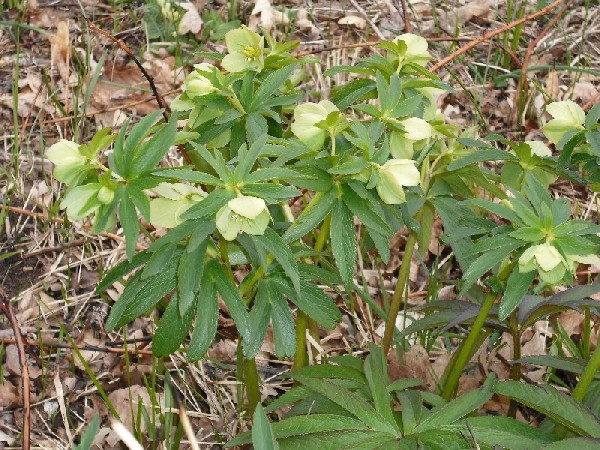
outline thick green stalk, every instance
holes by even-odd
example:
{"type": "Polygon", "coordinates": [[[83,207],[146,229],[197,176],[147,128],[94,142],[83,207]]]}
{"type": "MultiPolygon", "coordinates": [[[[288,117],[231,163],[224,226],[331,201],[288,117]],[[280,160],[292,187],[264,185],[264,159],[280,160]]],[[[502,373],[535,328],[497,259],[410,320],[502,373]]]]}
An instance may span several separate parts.
{"type": "Polygon", "coordinates": [[[489,293],[485,299],[468,335],[452,369],[444,386],[442,391],[442,395],[446,400],[450,400],[456,391],[461,374],[473,353],[473,349],[483,328],[486,319],[496,300],[497,295],[493,293],[489,293]]]}
{"type": "MultiPolygon", "coordinates": [[[[313,338],[318,339],[318,333],[314,332],[318,329],[314,321],[307,316],[303,311],[299,310],[298,309],[296,323],[296,347],[294,359],[294,368],[297,369],[306,366],[308,362],[306,347],[306,333],[307,329],[311,329],[311,334],[313,338]]],[[[323,222],[318,236],[313,248],[317,252],[321,252],[326,242],[330,232],[331,220],[331,213],[329,213],[323,222]]],[[[316,263],[318,263],[318,259],[317,257],[316,263]]]]}
{"type": "Polygon", "coordinates": [[[589,360],[572,394],[573,398],[577,400],[582,401],[593,380],[600,369],[600,333],[598,337],[596,349],[589,360]]]}
{"type": "Polygon", "coordinates": [[[409,278],[410,270],[410,266],[417,238],[416,233],[411,230],[407,240],[397,282],[392,298],[390,307],[387,316],[384,335],[382,344],[383,346],[384,354],[387,354],[391,346],[394,332],[396,328],[396,321],[403,298],[405,289],[409,278]]]}
{"type": "MultiPolygon", "coordinates": [[[[513,342],[513,361],[521,359],[521,333],[519,327],[517,315],[517,311],[516,310],[511,313],[509,322],[510,324],[510,330],[513,342]]],[[[515,381],[520,381],[521,377],[521,363],[513,363],[511,370],[511,378],[515,381]]],[[[515,400],[511,399],[508,414],[506,414],[515,419],[518,405],[515,400]]]]}

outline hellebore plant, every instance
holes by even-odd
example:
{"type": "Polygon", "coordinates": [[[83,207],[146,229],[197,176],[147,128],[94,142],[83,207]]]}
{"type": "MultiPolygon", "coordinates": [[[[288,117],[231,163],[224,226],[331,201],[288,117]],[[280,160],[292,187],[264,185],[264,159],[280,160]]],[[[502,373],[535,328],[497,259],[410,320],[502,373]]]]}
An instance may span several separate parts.
{"type": "MultiPolygon", "coordinates": [[[[407,289],[412,256],[427,251],[437,215],[443,223],[446,243],[451,246],[464,275],[459,283],[461,298],[479,290],[482,303],[468,302],[472,327],[441,381],[440,390],[447,401],[454,395],[461,373],[485,335],[492,312],[501,320],[513,320],[527,294],[574,282],[578,263],[597,264],[599,226],[573,217],[565,199],[552,199],[546,188],[552,180],[568,172],[572,182],[581,182],[576,170],[593,171],[592,160],[577,156],[599,156],[597,134],[598,108],[585,115],[572,101],[549,104],[547,110],[554,117],[543,128],[550,141],[569,150],[556,159],[542,141],[515,143],[496,136],[488,141],[477,140],[475,129],[462,130],[445,122],[436,108],[436,97],[451,89],[425,68],[430,58],[425,39],[409,33],[376,46],[380,54],[360,60],[356,66],[338,66],[326,72],[327,77],[343,71],[356,75],[346,85],[334,87],[331,97],[314,104],[307,97],[303,77],[315,60],[290,55],[297,43],[277,43],[244,27],[229,31],[225,36],[228,52],[217,66],[205,63],[197,64],[184,81],[182,94],[173,101],[174,114],[168,122],[159,122],[161,111],[150,114],[130,129],[126,123],[116,136],[103,129],[86,145],[61,140],[47,151],[56,179],[69,185],[61,205],[74,220],[93,215],[95,232],[113,227],[117,217],[125,235],[127,260],[109,271],[98,287],[99,293],[127,277],[126,287],[112,308],[105,327],[111,331],[156,308],[165,308],[153,339],[153,353],[163,357],[183,347],[192,361],[203,358],[215,339],[220,308],[224,306],[237,327],[240,412],[245,393],[249,415],[260,402],[260,383],[254,360],[271,324],[277,357],[292,358],[300,371],[307,361],[307,332],[319,340],[318,328],[333,329],[342,318],[342,312],[322,287],[338,292],[343,303],[351,308],[358,297],[386,322],[381,355],[403,340],[395,324],[407,289]],[[384,309],[354,281],[359,251],[376,251],[382,263],[390,259],[389,239],[404,226],[409,231],[394,293],[384,309]],[[136,255],[140,223],[169,230],[136,255]],[[170,147],[182,144],[192,164],[168,168],[161,164],[170,147]],[[490,213],[500,218],[501,226],[487,218],[490,213]]],[[[398,436],[401,432],[392,416],[386,430],[398,436]]]]}

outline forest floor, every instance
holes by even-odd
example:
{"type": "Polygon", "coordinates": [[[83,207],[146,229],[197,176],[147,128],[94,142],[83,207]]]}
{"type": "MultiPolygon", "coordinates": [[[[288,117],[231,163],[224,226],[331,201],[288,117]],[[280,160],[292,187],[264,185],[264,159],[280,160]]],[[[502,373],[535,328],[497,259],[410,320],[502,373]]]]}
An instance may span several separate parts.
{"type": "MultiPolygon", "coordinates": [[[[70,449],[97,412],[103,421],[95,441],[96,448],[121,448],[108,423],[109,412],[100,392],[104,392],[117,409],[126,427],[139,429],[144,442],[159,441],[152,419],[158,414],[176,411],[173,399],[154,375],[163,363],[170,375],[172,389],[185,404],[201,448],[217,448],[248,425],[236,410],[235,368],[236,348],[231,320],[221,318],[218,338],[205,361],[191,364],[179,352],[160,362],[150,353],[150,338],[155,326],[152,318],[139,318],[120,333],[106,333],[102,327],[111,302],[117,299],[123,286],[115,285],[103,298],[93,293],[100,274],[125,258],[122,230],[92,236],[87,223],[69,223],[58,209],[60,186],[53,178],[44,150],[61,138],[84,142],[102,127],[120,127],[128,117],[135,121],[157,108],[146,80],[127,55],[105,37],[89,29],[84,17],[124,42],[137,55],[167,100],[173,99],[200,51],[225,51],[222,37],[232,23],[230,2],[202,0],[185,3],[184,30],[161,19],[154,1],[60,1],[40,0],[0,11],[0,283],[13,301],[22,333],[27,339],[28,368],[32,384],[32,443],[35,448],[70,449]]],[[[596,103],[600,90],[600,6],[581,0],[574,0],[551,29],[544,30],[562,6],[545,16],[499,35],[447,64],[438,74],[457,91],[441,97],[439,106],[448,122],[462,126],[479,125],[483,134],[494,133],[529,139],[542,138],[543,105],[549,100],[573,99],[582,106],[596,103]],[[525,97],[516,87],[523,66],[527,71],[529,89],[525,97]],[[517,93],[525,105],[519,118],[517,93]],[[531,58],[525,57],[531,42],[531,58]]],[[[350,63],[372,51],[372,44],[381,37],[390,39],[404,32],[404,21],[396,6],[400,1],[383,0],[240,1],[236,21],[273,31],[279,39],[300,39],[299,51],[322,59],[324,68],[350,63]]],[[[443,1],[409,0],[411,30],[428,38],[433,56],[440,60],[464,43],[536,10],[535,1],[450,0],[443,1]]],[[[0,449],[18,446],[23,416],[18,353],[10,323],[0,319],[0,449]]],[[[317,356],[364,352],[382,333],[381,324],[359,309],[353,318],[348,311],[336,330],[323,335],[317,356]]],[[[416,341],[402,363],[390,361],[391,377],[409,376],[433,381],[449,361],[449,352],[428,350],[416,341]]],[[[374,256],[360,265],[374,297],[394,287],[404,246],[403,231],[392,242],[392,259],[384,266],[374,256]]],[[[508,374],[509,344],[476,354],[478,367],[461,380],[461,392],[479,386],[488,371],[508,374]]],[[[286,385],[275,377],[290,367],[289,361],[277,361],[269,338],[257,358],[265,397],[280,394],[286,385]]],[[[544,354],[554,340],[555,321],[537,324],[524,336],[522,355],[544,354]]],[[[415,259],[411,273],[411,304],[422,304],[431,294],[422,262],[415,259]]],[[[582,316],[574,311],[555,318],[571,338],[582,334],[582,316]]],[[[596,200],[569,184],[552,187],[587,208],[596,200]]],[[[448,253],[435,238],[423,262],[430,267],[442,264],[448,253]]],[[[343,73],[329,78],[313,73],[317,88],[325,92],[346,80],[343,73]]],[[[545,371],[532,365],[525,375],[535,382],[544,379],[545,371]]],[[[442,300],[456,295],[451,283],[435,295],[442,300]]],[[[460,276],[453,265],[446,275],[449,279],[460,276]]],[[[505,404],[489,404],[489,412],[506,408],[505,404]]],[[[141,237],[138,245],[145,248],[151,240],[141,237]]],[[[177,154],[169,155],[177,165],[177,154]]]]}

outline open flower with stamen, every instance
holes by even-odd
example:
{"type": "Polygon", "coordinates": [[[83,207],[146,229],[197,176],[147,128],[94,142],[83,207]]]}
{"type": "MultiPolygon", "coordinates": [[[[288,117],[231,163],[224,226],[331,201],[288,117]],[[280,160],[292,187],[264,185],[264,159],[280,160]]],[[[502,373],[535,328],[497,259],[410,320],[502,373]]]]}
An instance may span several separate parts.
{"type": "Polygon", "coordinates": [[[260,72],[264,66],[264,37],[243,26],[239,28],[229,31],[225,36],[228,53],[222,60],[221,65],[227,71],[233,73],[249,70],[260,72]]]}
{"type": "Polygon", "coordinates": [[[235,239],[239,233],[245,233],[253,235],[263,235],[271,219],[270,213],[264,200],[260,198],[249,196],[241,196],[231,200],[216,213],[216,224],[217,228],[221,234],[227,241],[231,241],[235,239]]]}
{"type": "Polygon", "coordinates": [[[381,199],[388,204],[400,204],[406,201],[403,186],[416,186],[420,184],[420,174],[415,165],[415,161],[408,159],[390,159],[384,165],[377,167],[379,177],[376,186],[377,191],[381,199]]]}
{"type": "Polygon", "coordinates": [[[546,137],[553,143],[558,144],[567,132],[574,130],[577,131],[584,129],[585,113],[581,107],[571,100],[553,102],[546,106],[546,111],[554,118],[543,125],[543,131],[546,137]]]}
{"type": "Polygon", "coordinates": [[[316,124],[326,119],[330,113],[340,110],[330,101],[324,100],[317,103],[306,103],[296,106],[294,110],[294,121],[291,126],[292,132],[306,145],[313,150],[319,150],[323,145],[327,131],[316,126],[316,124]]]}
{"type": "Polygon", "coordinates": [[[183,183],[161,183],[151,190],[161,196],[150,201],[150,221],[154,226],[158,226],[166,228],[173,228],[183,222],[180,216],[192,206],[202,200],[207,194],[199,188],[183,183]]]}

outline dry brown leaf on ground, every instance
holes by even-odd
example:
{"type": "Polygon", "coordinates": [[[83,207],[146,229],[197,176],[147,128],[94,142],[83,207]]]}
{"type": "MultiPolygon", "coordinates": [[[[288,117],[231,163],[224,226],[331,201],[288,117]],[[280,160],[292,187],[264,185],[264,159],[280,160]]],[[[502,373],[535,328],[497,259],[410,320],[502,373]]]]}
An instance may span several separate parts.
{"type": "Polygon", "coordinates": [[[261,28],[270,32],[276,24],[281,24],[286,25],[289,23],[289,19],[287,15],[284,11],[280,11],[273,7],[270,0],[256,0],[255,4],[248,22],[248,26],[250,29],[257,30],[261,28]]]}
{"type": "Polygon", "coordinates": [[[366,20],[363,18],[358,16],[352,15],[348,15],[338,20],[338,24],[343,25],[345,25],[357,28],[357,29],[362,30],[366,27],[366,20]]]}
{"type": "Polygon", "coordinates": [[[70,35],[67,21],[58,22],[56,34],[48,36],[51,44],[51,65],[57,69],[62,79],[65,83],[68,82],[70,70],[69,66],[70,60],[70,35]]]}
{"type": "Polygon", "coordinates": [[[202,29],[203,25],[203,21],[201,17],[198,9],[194,3],[188,2],[180,3],[177,5],[186,10],[179,23],[178,30],[178,35],[184,35],[190,32],[193,34],[198,34],[202,29]]]}
{"type": "Polygon", "coordinates": [[[483,0],[479,1],[473,1],[448,12],[440,11],[438,14],[440,18],[439,26],[447,32],[453,35],[457,29],[460,29],[464,27],[466,23],[476,17],[484,17],[492,10],[492,2],[489,0],[483,0]]]}

